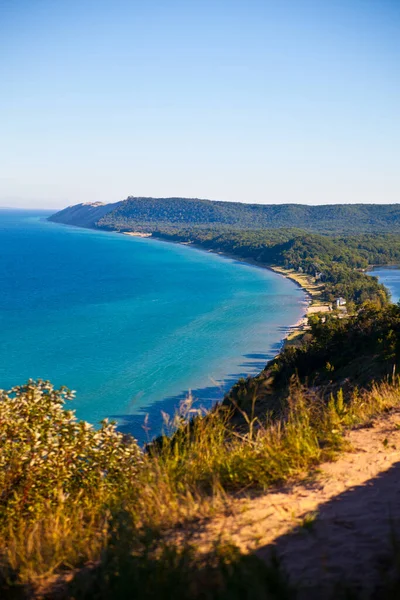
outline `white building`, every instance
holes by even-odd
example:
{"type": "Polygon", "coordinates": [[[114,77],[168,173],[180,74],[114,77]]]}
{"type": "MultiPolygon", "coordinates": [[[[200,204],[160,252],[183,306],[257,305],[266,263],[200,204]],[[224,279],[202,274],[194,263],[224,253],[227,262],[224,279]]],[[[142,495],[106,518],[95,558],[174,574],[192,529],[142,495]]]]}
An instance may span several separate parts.
{"type": "Polygon", "coordinates": [[[340,297],[335,300],[336,306],[336,308],[338,308],[342,307],[346,305],[346,300],[342,297],[340,297]]]}

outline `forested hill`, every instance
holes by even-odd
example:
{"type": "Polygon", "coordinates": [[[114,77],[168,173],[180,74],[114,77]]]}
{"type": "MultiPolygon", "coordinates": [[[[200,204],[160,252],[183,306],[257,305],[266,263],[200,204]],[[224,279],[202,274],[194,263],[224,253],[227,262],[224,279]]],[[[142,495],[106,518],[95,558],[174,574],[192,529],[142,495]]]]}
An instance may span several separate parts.
{"type": "Polygon", "coordinates": [[[154,231],[161,228],[178,229],[183,226],[212,228],[247,229],[294,227],[309,231],[328,233],[346,232],[351,233],[400,233],[400,204],[382,205],[361,204],[347,205],[327,205],[313,206],[296,204],[266,205],[214,201],[199,199],[129,197],[125,200],[114,204],[82,204],[69,207],[52,216],[49,220],[86,227],[99,227],[114,230],[131,230],[154,231]]]}

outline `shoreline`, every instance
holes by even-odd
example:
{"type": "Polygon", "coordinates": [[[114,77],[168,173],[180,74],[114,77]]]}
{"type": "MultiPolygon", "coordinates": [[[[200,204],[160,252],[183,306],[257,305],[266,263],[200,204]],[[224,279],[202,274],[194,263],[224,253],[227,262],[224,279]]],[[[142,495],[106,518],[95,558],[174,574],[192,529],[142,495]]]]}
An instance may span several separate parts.
{"type": "Polygon", "coordinates": [[[307,321],[309,316],[318,312],[328,312],[329,306],[317,301],[317,297],[320,293],[320,289],[316,294],[316,287],[309,276],[300,274],[294,271],[277,266],[267,264],[248,258],[241,257],[231,253],[207,248],[193,242],[170,239],[155,235],[150,232],[120,230],[114,229],[114,230],[98,227],[83,226],[67,223],[63,223],[56,221],[52,221],[49,217],[44,220],[59,226],[75,227],[104,233],[122,235],[128,238],[133,238],[145,240],[152,239],[156,241],[188,247],[192,247],[204,253],[212,253],[250,266],[272,271],[292,281],[305,292],[305,299],[308,304],[304,311],[303,315],[294,323],[287,327],[287,331],[283,336],[279,342],[280,348],[277,357],[287,343],[291,341],[305,330],[307,326],[307,321]]]}
{"type": "MultiPolygon", "coordinates": [[[[331,304],[321,301],[320,297],[323,290],[323,286],[316,283],[309,275],[305,274],[299,273],[292,269],[286,269],[282,267],[259,262],[250,258],[245,258],[226,252],[205,248],[200,245],[190,241],[181,241],[168,239],[149,233],[122,231],[118,231],[114,230],[115,233],[131,237],[151,239],[163,242],[175,244],[188,247],[192,247],[206,253],[211,253],[255,267],[272,271],[292,281],[305,292],[306,300],[308,304],[303,316],[294,324],[289,326],[286,335],[280,340],[280,349],[278,355],[285,346],[307,330],[308,324],[308,317],[313,314],[330,312],[331,308],[331,304]]],[[[101,228],[92,228],[99,230],[101,228]]]]}
{"type": "MultiPolygon", "coordinates": [[[[305,292],[306,300],[308,304],[303,316],[294,324],[289,326],[287,333],[281,340],[280,352],[285,346],[289,342],[305,331],[308,325],[308,317],[313,314],[330,312],[332,304],[319,300],[324,286],[316,284],[309,275],[298,273],[294,270],[259,262],[250,258],[244,258],[228,252],[219,251],[211,249],[207,249],[195,243],[167,239],[149,234],[151,235],[140,236],[133,233],[132,237],[143,237],[159,241],[191,247],[206,253],[211,253],[255,267],[272,271],[292,281],[305,292]]],[[[116,233],[124,234],[127,232],[117,232],[116,233]]]]}
{"type": "MultiPolygon", "coordinates": [[[[323,286],[316,284],[309,275],[298,273],[296,271],[278,266],[268,264],[248,258],[241,257],[231,253],[207,248],[193,242],[168,239],[149,232],[104,229],[100,227],[83,227],[85,229],[121,235],[128,237],[140,239],[151,239],[166,243],[195,248],[195,249],[205,253],[211,253],[254,267],[271,271],[294,282],[299,287],[304,291],[307,305],[302,316],[293,324],[287,327],[287,331],[279,342],[280,348],[277,357],[285,346],[307,330],[308,317],[313,314],[330,311],[330,304],[319,301],[323,286]]],[[[65,225],[75,227],[81,227],[77,225],[65,224],[56,222],[57,225],[65,225]]]]}
{"type": "Polygon", "coordinates": [[[308,317],[314,314],[321,313],[326,313],[331,311],[331,303],[321,301],[321,295],[323,291],[323,285],[319,284],[319,285],[308,275],[299,273],[291,269],[286,269],[282,267],[274,266],[269,266],[268,268],[281,275],[291,280],[304,290],[309,301],[305,314],[291,329],[284,342],[283,348],[288,342],[291,342],[300,334],[308,328],[308,317]]]}

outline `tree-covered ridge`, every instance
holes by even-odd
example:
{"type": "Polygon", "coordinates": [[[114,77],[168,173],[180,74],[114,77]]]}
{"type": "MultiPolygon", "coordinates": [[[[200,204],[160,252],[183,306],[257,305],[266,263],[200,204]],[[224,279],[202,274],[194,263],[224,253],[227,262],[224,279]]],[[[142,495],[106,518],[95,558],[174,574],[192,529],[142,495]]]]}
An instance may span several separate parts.
{"type": "Polygon", "coordinates": [[[257,398],[257,412],[267,409],[281,411],[294,379],[327,401],[339,388],[344,395],[345,400],[353,395],[354,390],[368,388],[378,381],[394,379],[400,363],[400,309],[398,305],[390,304],[380,307],[371,302],[366,302],[356,315],[339,319],[333,314],[314,314],[309,317],[310,328],[298,338],[294,344],[287,344],[276,358],[269,362],[259,376],[238,380],[224,400],[229,406],[232,402],[241,410],[248,411],[251,407],[253,397],[257,398]]]}
{"type": "Polygon", "coordinates": [[[307,335],[309,339],[296,349],[290,348],[284,350],[278,360],[284,372],[292,374],[296,373],[302,378],[318,377],[327,380],[341,380],[341,374],[344,369],[349,369],[349,365],[357,363],[359,372],[352,371],[352,379],[364,372],[367,381],[391,375],[395,366],[399,365],[400,355],[400,306],[389,304],[382,308],[367,302],[355,317],[344,319],[337,319],[330,315],[323,317],[314,315],[309,318],[310,330],[307,335]],[[363,372],[367,364],[374,364],[373,371],[363,372]]]}
{"type": "Polygon", "coordinates": [[[306,272],[313,274],[318,270],[322,270],[324,264],[334,262],[351,268],[364,269],[371,265],[400,264],[400,239],[397,235],[389,234],[360,234],[354,235],[332,236],[310,233],[298,228],[284,228],[268,230],[259,229],[238,231],[233,229],[226,229],[220,232],[212,228],[196,228],[184,227],[179,230],[167,227],[153,230],[155,236],[167,238],[173,241],[181,241],[195,243],[213,250],[239,254],[243,257],[248,257],[263,262],[272,264],[276,263],[286,267],[301,268],[306,272]]]}
{"type": "Polygon", "coordinates": [[[201,199],[129,197],[99,219],[98,226],[110,229],[150,230],[163,227],[178,228],[183,226],[210,227],[225,227],[238,229],[279,228],[298,227],[309,231],[328,232],[393,232],[400,232],[400,205],[369,205],[365,204],[349,205],[327,205],[313,206],[296,204],[268,205],[213,201],[201,199]]]}

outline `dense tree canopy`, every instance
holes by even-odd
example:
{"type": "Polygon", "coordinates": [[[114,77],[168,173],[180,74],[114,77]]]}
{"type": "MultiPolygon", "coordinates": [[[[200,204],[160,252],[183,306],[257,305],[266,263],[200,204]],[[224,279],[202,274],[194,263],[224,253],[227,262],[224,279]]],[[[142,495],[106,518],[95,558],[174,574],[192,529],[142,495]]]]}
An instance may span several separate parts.
{"type": "Polygon", "coordinates": [[[98,225],[112,229],[131,228],[146,228],[152,230],[165,227],[176,228],[186,225],[190,226],[244,229],[298,227],[308,231],[329,232],[400,232],[400,205],[369,205],[365,204],[312,206],[296,204],[268,205],[210,201],[201,199],[128,197],[125,201],[119,203],[99,219],[98,225]]]}

